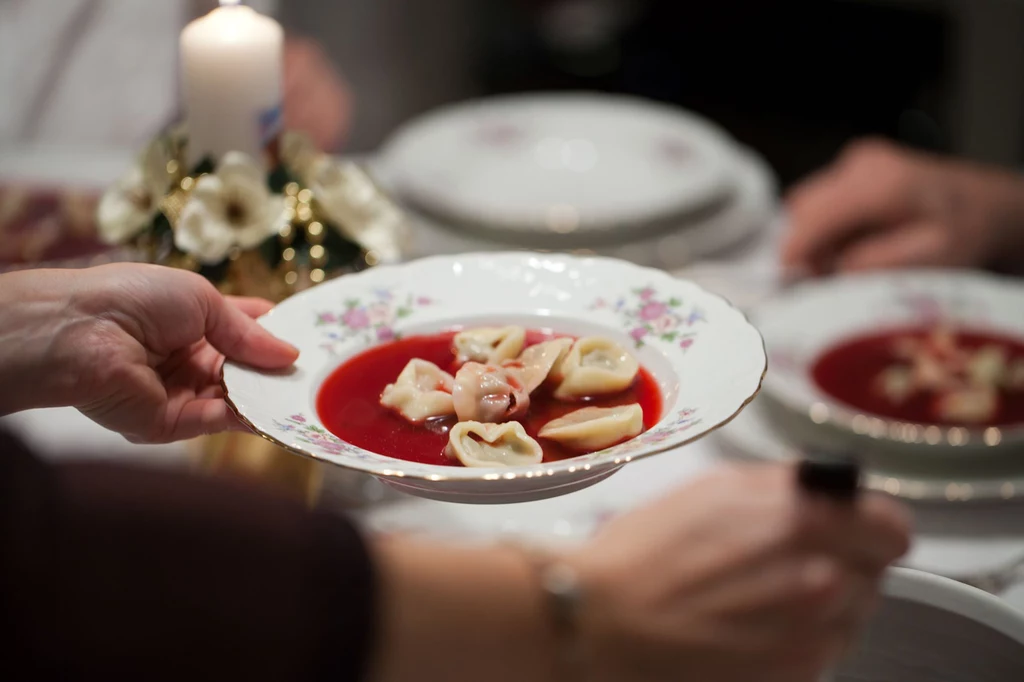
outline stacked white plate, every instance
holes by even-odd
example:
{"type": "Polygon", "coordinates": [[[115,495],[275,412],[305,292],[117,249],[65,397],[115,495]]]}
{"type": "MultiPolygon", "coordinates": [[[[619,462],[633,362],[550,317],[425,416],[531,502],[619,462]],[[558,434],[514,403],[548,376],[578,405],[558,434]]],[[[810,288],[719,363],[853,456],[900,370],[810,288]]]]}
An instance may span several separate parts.
{"type": "Polygon", "coordinates": [[[586,94],[516,95],[465,103],[430,113],[404,126],[387,143],[377,168],[382,180],[419,219],[420,232],[415,256],[478,250],[520,248],[587,251],[661,267],[676,267],[738,243],[767,222],[774,210],[775,184],[770,172],[755,155],[738,147],[718,126],[682,110],[628,97],[586,94]]]}

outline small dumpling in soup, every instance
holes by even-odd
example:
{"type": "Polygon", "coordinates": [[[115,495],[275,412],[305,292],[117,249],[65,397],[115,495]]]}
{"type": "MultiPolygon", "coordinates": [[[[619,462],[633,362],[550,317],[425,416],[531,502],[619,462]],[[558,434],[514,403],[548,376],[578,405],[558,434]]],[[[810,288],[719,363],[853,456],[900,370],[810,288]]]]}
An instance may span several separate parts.
{"type": "Polygon", "coordinates": [[[464,330],[455,335],[453,342],[453,349],[458,363],[475,362],[487,364],[498,364],[505,360],[516,358],[525,346],[525,328],[517,326],[507,326],[505,327],[483,327],[464,330]]]}
{"type": "Polygon", "coordinates": [[[639,403],[605,408],[597,407],[588,407],[580,409],[547,423],[538,433],[539,437],[554,441],[572,450],[589,452],[603,449],[612,446],[639,435],[643,429],[643,412],[639,403]]]}
{"type": "Polygon", "coordinates": [[[543,450],[536,440],[530,437],[519,422],[508,422],[501,424],[480,423],[473,421],[464,421],[453,426],[449,432],[449,442],[445,452],[449,458],[457,459],[466,467],[503,467],[537,464],[543,461],[543,450]]]}
{"type": "Polygon", "coordinates": [[[421,423],[429,419],[452,415],[455,411],[453,400],[454,378],[431,362],[420,359],[411,359],[393,383],[386,386],[380,397],[380,404],[401,414],[404,418],[413,423],[421,423]]]}
{"type": "Polygon", "coordinates": [[[570,350],[573,344],[573,340],[568,338],[560,338],[536,344],[526,348],[516,359],[503,361],[502,366],[512,372],[518,373],[527,391],[531,393],[544,383],[554,368],[562,362],[570,350]]]}
{"type": "Polygon", "coordinates": [[[609,339],[602,337],[584,337],[577,340],[557,370],[562,378],[554,393],[555,397],[561,400],[570,400],[616,393],[626,390],[634,381],[639,371],[639,365],[636,359],[620,345],[609,339]]]}
{"type": "Polygon", "coordinates": [[[462,366],[456,374],[454,379],[453,400],[454,409],[459,421],[473,421],[491,423],[507,421],[526,412],[530,404],[530,395],[517,374],[499,366],[468,362],[462,366]]]}
{"type": "Polygon", "coordinates": [[[991,386],[979,386],[975,385],[952,389],[937,396],[934,405],[935,412],[943,420],[951,423],[964,424],[983,424],[991,422],[997,415],[999,408],[999,394],[997,389],[991,386]]]}

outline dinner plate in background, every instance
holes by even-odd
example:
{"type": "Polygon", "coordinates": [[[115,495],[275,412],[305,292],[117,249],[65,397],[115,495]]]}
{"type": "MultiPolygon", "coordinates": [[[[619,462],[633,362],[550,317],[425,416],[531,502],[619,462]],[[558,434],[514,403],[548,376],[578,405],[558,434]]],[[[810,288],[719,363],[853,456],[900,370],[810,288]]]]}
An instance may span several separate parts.
{"type": "Polygon", "coordinates": [[[956,328],[995,333],[1024,340],[1024,283],[1014,279],[971,271],[909,270],[813,280],[788,289],[779,296],[757,305],[751,318],[763,332],[772,367],[765,382],[766,409],[789,433],[791,440],[811,447],[862,450],[877,464],[895,457],[903,467],[916,462],[946,467],[946,472],[1004,474],[1008,465],[1024,473],[1024,424],[974,429],[909,423],[865,412],[842,403],[818,386],[812,375],[813,365],[826,351],[843,342],[881,331],[949,323],[956,328]]]}
{"type": "MultiPolygon", "coordinates": [[[[778,200],[777,182],[770,168],[754,151],[740,148],[735,151],[735,170],[736,188],[731,200],[719,210],[698,219],[674,224],[663,232],[641,235],[615,233],[615,239],[592,245],[585,250],[593,254],[626,260],[639,265],[670,270],[677,269],[702,259],[734,252],[757,243],[759,234],[768,231],[771,222],[777,214],[778,200]]],[[[499,251],[523,247],[528,241],[520,235],[504,235],[465,230],[408,208],[409,219],[413,226],[410,257],[417,257],[461,253],[469,251],[499,251]]],[[[374,159],[371,170],[380,183],[394,193],[395,184],[387,164],[374,159]]]]}
{"type": "Polygon", "coordinates": [[[405,125],[385,144],[383,158],[400,197],[420,211],[451,224],[467,226],[479,232],[524,238],[543,236],[591,241],[605,239],[610,232],[641,229],[725,202],[735,188],[730,142],[723,131],[705,120],[679,109],[629,97],[578,93],[509,96],[469,102],[434,111],[405,125]]]}

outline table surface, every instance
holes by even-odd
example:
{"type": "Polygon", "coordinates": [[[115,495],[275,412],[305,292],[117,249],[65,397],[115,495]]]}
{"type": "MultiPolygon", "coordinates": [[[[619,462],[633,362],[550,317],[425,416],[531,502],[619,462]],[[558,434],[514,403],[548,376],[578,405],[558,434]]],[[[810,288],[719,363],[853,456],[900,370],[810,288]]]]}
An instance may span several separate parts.
{"type": "MultiPolygon", "coordinates": [[[[555,499],[515,505],[475,506],[451,504],[404,497],[357,513],[359,520],[372,529],[409,529],[462,538],[492,539],[509,532],[552,541],[574,541],[585,537],[601,517],[634,507],[691,480],[724,460],[714,438],[708,438],[676,451],[631,464],[608,479],[588,489],[555,499]]],[[[906,565],[953,577],[962,577],[999,568],[1024,555],[1024,506],[997,506],[982,508],[936,506],[915,510],[919,530],[906,565]]],[[[55,461],[85,449],[112,460],[172,467],[184,466],[190,456],[184,445],[134,446],[70,409],[32,410],[2,419],[3,425],[22,435],[45,456],[55,461]]],[[[774,256],[782,222],[776,219],[758,238],[757,248],[743,250],[746,255],[730,260],[699,264],[678,274],[692,278],[744,308],[772,290],[777,280],[774,256]]],[[[1010,603],[1024,610],[1024,584],[1001,595],[1010,603]]]]}

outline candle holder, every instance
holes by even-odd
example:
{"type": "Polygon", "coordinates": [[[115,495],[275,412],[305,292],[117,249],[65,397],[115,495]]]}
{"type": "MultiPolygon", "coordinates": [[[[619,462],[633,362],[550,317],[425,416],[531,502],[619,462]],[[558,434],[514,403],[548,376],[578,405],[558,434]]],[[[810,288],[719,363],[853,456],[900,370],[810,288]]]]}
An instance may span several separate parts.
{"type": "Polygon", "coordinates": [[[338,160],[317,150],[303,133],[286,132],[268,148],[264,159],[255,159],[240,153],[228,153],[217,163],[208,158],[187,170],[187,133],[180,125],[153,141],[141,156],[136,166],[104,195],[97,210],[99,235],[108,244],[133,248],[142,253],[149,262],[187,269],[202,274],[226,294],[260,296],[276,301],[335,276],[358,271],[377,264],[400,261],[409,233],[404,215],[360,164],[338,160]]]}
{"type": "MultiPolygon", "coordinates": [[[[154,140],[141,155],[136,166],[104,194],[97,209],[98,234],[108,244],[135,249],[148,262],[190,270],[206,277],[224,294],[264,297],[275,302],[334,277],[401,259],[409,236],[404,213],[391,201],[365,169],[354,163],[341,161],[319,151],[304,134],[286,131],[268,147],[262,160],[230,151],[219,160],[205,159],[188,169],[188,136],[184,126],[176,126],[154,140]]],[[[311,502],[317,498],[323,477],[322,465],[289,454],[252,435],[224,434],[197,441],[197,463],[205,471],[226,471],[260,477],[311,502]]]]}

